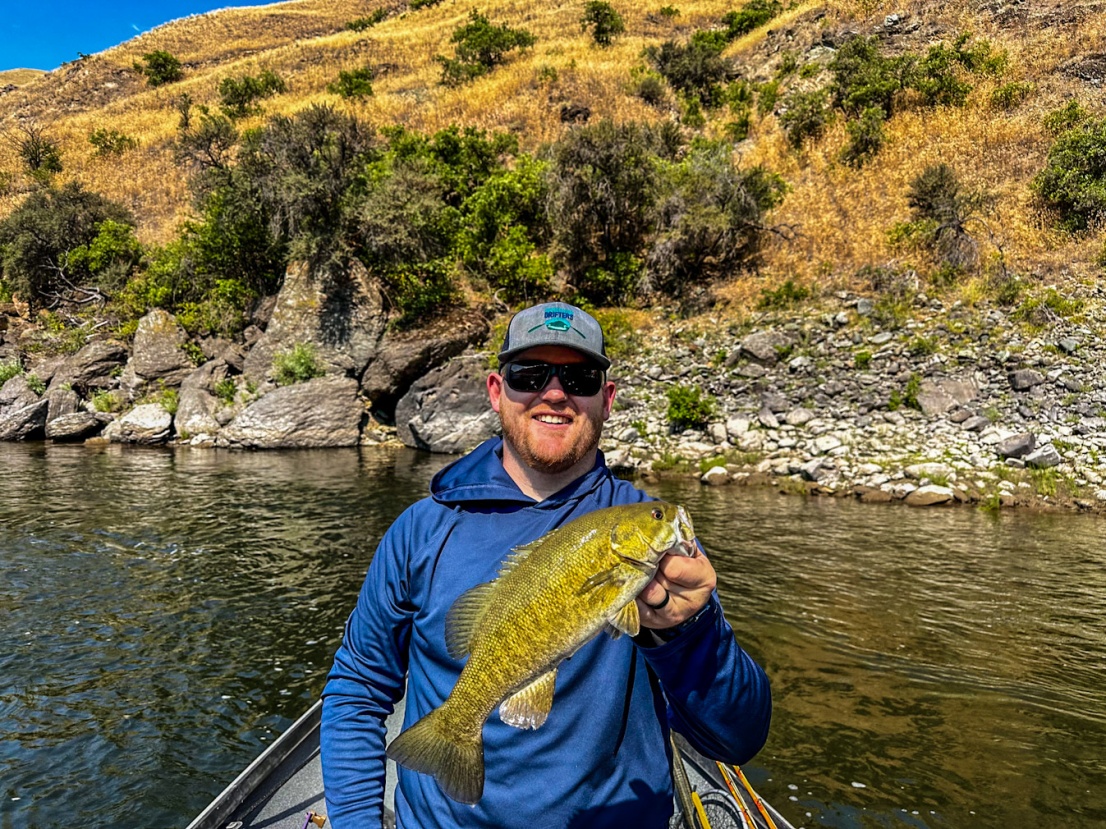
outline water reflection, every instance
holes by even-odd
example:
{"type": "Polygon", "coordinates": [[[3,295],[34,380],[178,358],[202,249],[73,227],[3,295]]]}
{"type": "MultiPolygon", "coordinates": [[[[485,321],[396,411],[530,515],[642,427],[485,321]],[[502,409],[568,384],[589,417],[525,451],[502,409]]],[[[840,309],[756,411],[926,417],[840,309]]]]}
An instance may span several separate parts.
{"type": "MultiPolygon", "coordinates": [[[[366,450],[266,453],[0,444],[0,722],[0,826],[182,826],[317,695],[373,549],[384,530],[447,459],[404,451],[366,450]]],[[[754,784],[798,825],[841,827],[1007,827],[1062,820],[1065,826],[1090,827],[1106,824],[1106,631],[1106,584],[1099,519],[1076,516],[987,515],[973,510],[922,510],[781,497],[771,492],[665,483],[653,492],[687,504],[719,572],[720,590],[739,637],[772,675],[777,704],[770,743],[749,770],[754,784]]]]}

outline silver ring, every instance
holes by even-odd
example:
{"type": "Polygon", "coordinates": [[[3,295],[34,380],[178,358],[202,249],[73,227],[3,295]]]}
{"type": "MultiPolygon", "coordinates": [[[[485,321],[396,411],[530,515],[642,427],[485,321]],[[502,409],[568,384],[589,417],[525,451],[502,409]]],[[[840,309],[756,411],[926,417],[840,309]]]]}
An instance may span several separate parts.
{"type": "Polygon", "coordinates": [[[654,611],[658,611],[664,608],[668,603],[670,599],[670,593],[665,588],[665,596],[663,600],[657,605],[653,605],[646,603],[647,606],[654,611]]]}

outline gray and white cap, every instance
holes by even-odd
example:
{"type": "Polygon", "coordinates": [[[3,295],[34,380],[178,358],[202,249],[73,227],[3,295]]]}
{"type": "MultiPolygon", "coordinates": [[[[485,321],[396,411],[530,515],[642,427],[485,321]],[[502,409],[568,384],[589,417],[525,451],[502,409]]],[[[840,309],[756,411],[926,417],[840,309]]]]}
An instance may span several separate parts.
{"type": "Polygon", "coordinates": [[[556,302],[535,305],[518,312],[511,320],[498,358],[501,365],[526,350],[537,346],[552,345],[569,347],[589,357],[605,370],[610,366],[611,362],[606,355],[602,328],[596,319],[580,308],[565,303],[556,302]]]}

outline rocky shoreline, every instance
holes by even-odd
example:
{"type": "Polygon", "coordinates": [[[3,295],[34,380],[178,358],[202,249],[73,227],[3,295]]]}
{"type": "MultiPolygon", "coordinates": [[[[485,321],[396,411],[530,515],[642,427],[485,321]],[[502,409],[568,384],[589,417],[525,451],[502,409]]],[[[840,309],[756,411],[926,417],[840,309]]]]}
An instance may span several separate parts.
{"type": "MultiPolygon", "coordinates": [[[[626,476],[695,475],[706,484],[773,485],[785,491],[927,506],[952,503],[1106,512],[1106,348],[1099,335],[1106,320],[1102,292],[1031,309],[943,302],[919,292],[898,300],[898,316],[888,316],[885,300],[840,292],[796,308],[766,312],[744,322],[707,314],[688,320],[667,321],[662,312],[634,314],[651,322],[629,327],[612,342],[619,393],[602,447],[611,466],[626,476]],[[675,387],[695,393],[702,424],[676,430],[671,422],[669,391],[675,387]]],[[[260,310],[240,341],[191,340],[171,314],[155,310],[141,320],[131,345],[102,338],[63,356],[43,356],[40,328],[9,312],[0,326],[0,367],[10,375],[0,383],[0,440],[88,441],[256,449],[401,443],[428,451],[459,453],[496,432],[497,420],[487,405],[483,379],[490,364],[488,319],[467,310],[424,331],[401,334],[388,330],[378,289],[364,271],[354,271],[340,290],[329,290],[293,265],[280,294],[260,310]],[[281,381],[273,361],[297,348],[309,348],[316,361],[312,376],[281,381]]]]}

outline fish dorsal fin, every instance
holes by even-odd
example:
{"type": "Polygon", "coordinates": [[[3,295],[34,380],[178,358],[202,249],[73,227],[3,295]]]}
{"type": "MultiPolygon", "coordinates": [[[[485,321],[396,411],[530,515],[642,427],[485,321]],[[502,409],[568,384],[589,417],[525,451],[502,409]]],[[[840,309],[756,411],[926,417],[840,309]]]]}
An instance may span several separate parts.
{"type": "Polygon", "coordinates": [[[447,613],[445,623],[445,637],[447,650],[450,656],[456,659],[462,658],[471,651],[471,642],[473,634],[477,630],[489,603],[490,598],[497,581],[492,581],[479,584],[464,593],[456,600],[447,613]]]}
{"type": "Polygon", "coordinates": [[[514,547],[504,560],[497,574],[500,579],[511,572],[516,568],[538,547],[554,532],[552,531],[533,541],[514,547]]]}
{"type": "Polygon", "coordinates": [[[538,677],[526,686],[505,700],[499,707],[499,714],[502,721],[507,724],[520,729],[536,729],[544,724],[552,707],[556,674],[556,668],[538,677]]]}
{"type": "Polygon", "coordinates": [[[613,639],[617,639],[623,632],[632,637],[638,635],[640,631],[640,618],[637,608],[636,601],[632,600],[613,616],[608,625],[608,632],[613,639]]]}

